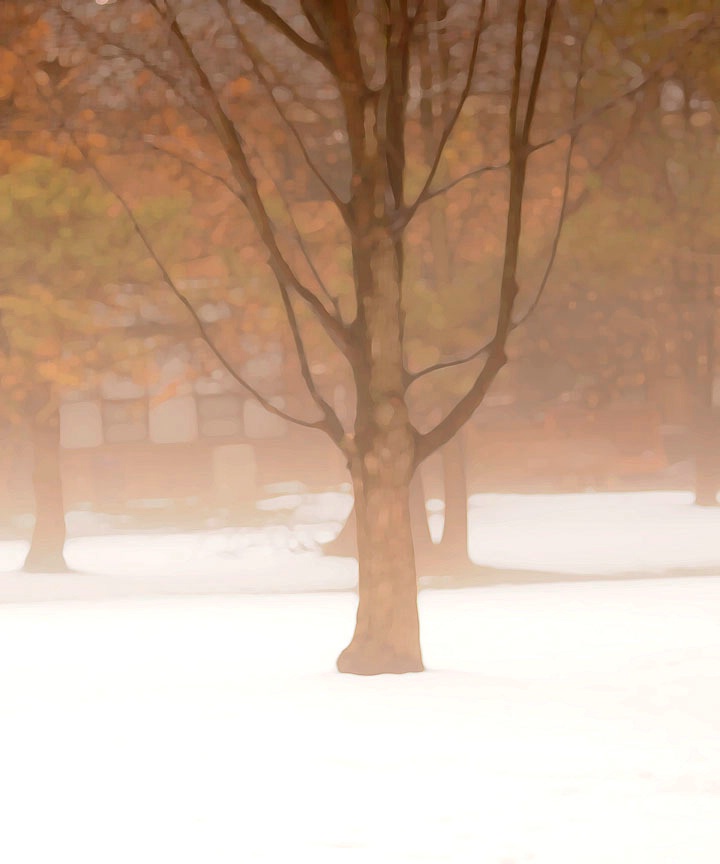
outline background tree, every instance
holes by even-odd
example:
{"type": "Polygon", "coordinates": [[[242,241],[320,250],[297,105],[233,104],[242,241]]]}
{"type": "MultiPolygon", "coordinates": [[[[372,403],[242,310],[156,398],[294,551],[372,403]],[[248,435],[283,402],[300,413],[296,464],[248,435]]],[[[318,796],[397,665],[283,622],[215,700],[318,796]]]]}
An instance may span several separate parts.
{"type": "MultiPolygon", "coordinates": [[[[148,333],[130,333],[120,326],[134,306],[150,303],[152,288],[147,282],[134,298],[126,289],[144,278],[142,262],[132,250],[138,246],[132,227],[118,218],[117,204],[93,177],[55,164],[49,159],[9,150],[5,158],[6,173],[0,179],[0,308],[3,342],[0,358],[0,387],[5,395],[3,420],[27,431],[33,444],[33,481],[35,496],[35,526],[25,568],[32,571],[64,570],[65,525],[60,464],[60,407],[64,394],[95,389],[110,370],[149,382],[157,370],[147,342],[148,333]]],[[[178,202],[156,200],[140,209],[146,220],[163,222],[168,243],[180,237],[172,223],[178,202]]]]}

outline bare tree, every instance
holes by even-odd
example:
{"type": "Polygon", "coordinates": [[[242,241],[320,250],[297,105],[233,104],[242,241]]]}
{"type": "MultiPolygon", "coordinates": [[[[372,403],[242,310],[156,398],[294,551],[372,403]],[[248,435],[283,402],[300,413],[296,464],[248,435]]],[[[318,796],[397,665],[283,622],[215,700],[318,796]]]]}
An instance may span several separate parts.
{"type": "MultiPolygon", "coordinates": [[[[568,194],[572,148],[584,120],[578,110],[581,52],[568,33],[592,19],[552,0],[520,0],[502,7],[487,0],[456,0],[449,14],[438,15],[439,4],[414,0],[302,0],[271,3],[260,0],[216,0],[212,3],[151,0],[95,5],[79,0],[59,6],[52,21],[70,29],[90,53],[98,44],[115,48],[116,56],[142,63],[159,86],[172,85],[176,105],[195,113],[200,133],[218,144],[229,170],[223,182],[247,211],[266,256],[297,352],[299,370],[315,413],[309,420],[271,402],[238,372],[172,280],[170,268],[154,255],[166,281],[187,306],[217,357],[268,411],[327,434],[346,458],[355,497],[359,567],[359,600],[355,636],[336,662],[340,671],[362,674],[422,671],[409,489],[414,474],[424,459],[449,442],[473,415],[507,361],[506,341],[521,319],[514,314],[519,293],[525,297],[525,315],[536,306],[554,257],[568,194]],[[416,254],[408,233],[429,202],[491,176],[504,178],[503,248],[492,330],[473,353],[410,372],[405,351],[406,296],[404,291],[407,257],[416,254]],[[327,243],[344,244],[350,256],[352,289],[349,298],[327,288],[318,268],[304,268],[280,228],[269,199],[280,192],[300,205],[305,193],[334,207],[338,223],[328,231],[327,243]],[[554,213],[554,237],[539,285],[521,288],[521,246],[530,167],[535,155],[555,147],[557,171],[553,185],[562,189],[554,213]],[[471,384],[448,411],[424,431],[412,419],[408,391],[418,379],[451,365],[474,370],[471,384]],[[355,390],[355,419],[352,428],[345,428],[313,372],[309,334],[319,330],[349,368],[355,390]],[[455,46],[438,64],[432,79],[445,105],[433,145],[416,132],[424,109],[422,64],[439,27],[448,28],[442,44],[455,46]],[[445,177],[444,160],[460,126],[493,144],[499,157],[445,177]],[[557,104],[548,108],[541,124],[543,80],[559,57],[575,57],[575,78],[557,104]],[[256,125],[260,101],[283,135],[263,134],[256,125]],[[252,83],[248,91],[231,87],[239,79],[252,83]],[[284,180],[277,175],[281,164],[293,165],[284,180]],[[475,77],[482,59],[483,88],[475,77]]],[[[121,199],[150,252],[154,246],[119,189],[95,161],[96,170],[121,199]]],[[[72,140],[94,161],[76,128],[72,140]]],[[[121,110],[141,125],[126,97],[121,110]]],[[[591,105],[585,112],[594,117],[604,108],[591,105]]],[[[635,80],[624,94],[642,87],[635,80]]],[[[468,308],[478,302],[470,291],[468,308]]]]}

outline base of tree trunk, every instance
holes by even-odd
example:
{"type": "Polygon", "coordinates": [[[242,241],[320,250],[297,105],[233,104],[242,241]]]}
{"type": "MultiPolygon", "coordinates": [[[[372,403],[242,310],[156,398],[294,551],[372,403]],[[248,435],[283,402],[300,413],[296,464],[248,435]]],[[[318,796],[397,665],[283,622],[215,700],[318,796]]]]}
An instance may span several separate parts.
{"type": "Polygon", "coordinates": [[[355,639],[343,651],[338,658],[337,663],[338,672],[368,676],[383,674],[403,674],[413,672],[422,672],[424,668],[422,660],[419,656],[398,654],[391,646],[355,639]]]}
{"type": "Polygon", "coordinates": [[[37,557],[29,555],[22,568],[24,572],[31,573],[58,573],[69,572],[69,569],[63,557],[37,557]]]}

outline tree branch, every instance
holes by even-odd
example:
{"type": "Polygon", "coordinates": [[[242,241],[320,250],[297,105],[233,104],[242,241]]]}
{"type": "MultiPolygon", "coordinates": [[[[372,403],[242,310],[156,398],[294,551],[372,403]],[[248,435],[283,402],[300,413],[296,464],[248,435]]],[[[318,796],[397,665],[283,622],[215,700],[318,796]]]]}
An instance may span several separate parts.
{"type": "Polygon", "coordinates": [[[338,298],[331,294],[315,264],[291,210],[290,206],[279,185],[273,178],[264,161],[261,152],[255,149],[254,154],[271,180],[282,202],[288,218],[292,227],[292,234],[323,294],[332,306],[338,319],[342,320],[338,298]]]}
{"type": "Polygon", "coordinates": [[[322,46],[309,41],[303,37],[295,30],[267,3],[262,0],[242,0],[245,6],[255,12],[303,53],[319,62],[330,70],[334,69],[329,52],[322,46]]]}
{"type": "Polygon", "coordinates": [[[471,55],[469,60],[465,84],[458,99],[455,109],[446,124],[437,147],[436,153],[425,181],[415,201],[403,211],[402,225],[407,225],[414,215],[421,204],[435,196],[435,193],[430,193],[430,188],[438,170],[448,141],[456,126],[472,86],[480,39],[483,31],[487,0],[482,0],[480,11],[474,34],[471,55]]]}
{"type": "Polygon", "coordinates": [[[493,165],[480,166],[456,178],[445,185],[434,190],[427,192],[421,201],[417,202],[419,206],[435,198],[445,194],[453,188],[463,182],[474,177],[477,177],[487,173],[505,169],[509,166],[509,161],[507,161],[493,165]]]}
{"type": "MultiPolygon", "coordinates": [[[[137,52],[122,42],[113,40],[107,33],[103,33],[90,27],[65,8],[63,4],[57,4],[56,9],[59,13],[71,22],[80,36],[94,42],[96,46],[108,45],[116,48],[126,56],[141,63],[143,67],[153,74],[158,80],[163,82],[167,85],[195,111],[205,120],[210,121],[209,117],[205,114],[195,98],[194,94],[185,93],[178,89],[180,83],[172,74],[157,64],[148,59],[147,54],[137,52]]],[[[151,4],[157,9],[155,3],[151,4]]]]}
{"type": "Polygon", "coordinates": [[[521,136],[522,141],[527,143],[535,112],[541,79],[547,53],[554,12],[557,0],[547,0],[537,59],[533,71],[521,136]]]}
{"type": "Polygon", "coordinates": [[[476,359],[484,354],[492,347],[493,342],[491,339],[471,354],[464,357],[446,361],[441,361],[424,368],[414,373],[407,372],[405,378],[406,386],[409,386],[419,379],[427,375],[440,370],[466,364],[476,359]]]}
{"type": "Polygon", "coordinates": [[[322,412],[325,421],[324,430],[339,447],[345,436],[345,431],[336,413],[320,393],[311,372],[304,343],[302,337],[297,319],[289,293],[286,287],[281,284],[280,289],[283,302],[295,345],[300,365],[302,377],[313,400],[322,412]]]}
{"type": "Polygon", "coordinates": [[[257,181],[248,161],[244,144],[233,123],[225,111],[214,89],[206,72],[198,60],[190,43],[174,17],[168,18],[164,15],[188,63],[195,73],[212,107],[212,118],[218,137],[222,143],[234,174],[246,198],[246,206],[254,222],[262,241],[269,253],[269,263],[279,284],[290,285],[310,307],[332,340],[345,356],[349,358],[353,355],[353,347],[347,328],[325,306],[315,294],[302,284],[284,257],[277,243],[275,231],[257,186],[257,181]]]}
{"type": "MultiPolygon", "coordinates": [[[[531,87],[522,127],[518,128],[518,119],[522,72],[522,60],[527,0],[520,0],[516,19],[513,86],[512,86],[508,128],[510,155],[510,180],[505,247],[496,330],[490,345],[487,359],[469,390],[440,422],[428,432],[416,437],[415,466],[419,465],[430,454],[449,441],[462,425],[468,421],[483,400],[489,388],[507,361],[505,350],[507,338],[513,326],[512,313],[518,292],[517,271],[522,230],[522,214],[528,155],[527,144],[547,51],[539,50],[532,80],[538,82],[536,87],[531,87]],[[530,123],[524,122],[529,115],[530,123]]],[[[550,29],[556,0],[547,0],[543,34],[550,29]]]]}
{"type": "Polygon", "coordinates": [[[526,321],[538,306],[547,284],[555,261],[561,236],[568,210],[568,197],[571,174],[571,162],[577,135],[573,135],[570,139],[566,158],[561,205],[557,223],[551,244],[550,252],[547,263],[534,298],[527,310],[511,325],[512,331],[526,321]]]}
{"type": "Polygon", "coordinates": [[[189,312],[203,340],[217,359],[231,376],[236,381],[258,401],[265,410],[291,423],[304,427],[322,430],[334,440],[335,430],[328,425],[326,420],[308,421],[297,418],[278,408],[240,375],[226,356],[219,348],[209,333],[204,323],[189,300],[180,290],[155,250],[154,246],[125,198],[120,194],[78,141],[72,132],[69,132],[70,137],[85,161],[104,187],[119,202],[132,224],[137,235],[160,271],[164,280],[173,293],[189,312]]]}
{"type": "Polygon", "coordinates": [[[240,190],[229,183],[227,178],[209,169],[204,168],[196,162],[178,153],[163,147],[155,140],[157,136],[146,135],[141,139],[145,144],[159,153],[170,157],[176,160],[182,164],[210,178],[215,180],[222,185],[236,198],[242,203],[246,205],[246,201],[240,190]]]}
{"type": "Polygon", "coordinates": [[[589,111],[566,128],[535,144],[529,144],[529,152],[535,152],[555,143],[563,137],[579,131],[590,122],[617,105],[625,99],[640,92],[662,74],[671,60],[683,49],[688,47],[694,40],[717,24],[712,19],[694,30],[680,45],[676,46],[654,65],[648,73],[639,82],[607,100],[589,111]]]}
{"type": "Polygon", "coordinates": [[[348,211],[347,204],[340,197],[312,159],[306,145],[296,127],[287,117],[274,94],[273,87],[262,71],[257,51],[252,46],[236,22],[230,10],[228,0],[218,0],[219,4],[225,13],[234,35],[241,44],[251,62],[254,71],[267,93],[281,119],[288,129],[296,142],[308,167],[321,184],[347,223],[348,217],[348,211]]]}

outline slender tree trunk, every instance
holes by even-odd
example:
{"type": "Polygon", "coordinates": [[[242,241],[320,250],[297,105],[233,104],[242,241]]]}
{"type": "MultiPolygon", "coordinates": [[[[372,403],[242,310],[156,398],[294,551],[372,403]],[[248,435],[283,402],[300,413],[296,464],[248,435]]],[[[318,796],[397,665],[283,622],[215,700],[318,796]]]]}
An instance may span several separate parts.
{"type": "Polygon", "coordinates": [[[45,423],[35,422],[33,429],[33,455],[34,459],[33,482],[35,501],[35,523],[29,551],[23,568],[29,572],[60,572],[68,570],[63,553],[66,536],[66,530],[60,464],[59,418],[57,414],[45,423]]]}
{"type": "Polygon", "coordinates": [[[353,506],[344,524],[339,533],[334,539],[323,545],[322,550],[325,555],[343,557],[357,557],[357,537],[355,507],[353,502],[353,506]]]}
{"type": "Polygon", "coordinates": [[[413,476],[410,486],[410,514],[417,570],[419,575],[426,573],[436,547],[431,538],[426,506],[426,497],[419,468],[413,476]]]}
{"type": "Polygon", "coordinates": [[[439,544],[431,546],[428,557],[418,556],[418,570],[422,575],[452,579],[472,578],[475,582],[483,578],[483,569],[472,561],[469,554],[468,494],[466,464],[461,434],[460,432],[442,448],[445,510],[443,535],[439,544]]]}
{"type": "Polygon", "coordinates": [[[445,516],[443,536],[438,550],[443,564],[465,568],[470,564],[468,549],[468,496],[464,449],[462,444],[460,432],[444,446],[442,451],[444,482],[445,516]]]}
{"type": "Polygon", "coordinates": [[[695,504],[701,506],[718,506],[717,496],[720,488],[720,436],[718,432],[718,421],[714,418],[713,399],[716,350],[715,341],[715,304],[713,290],[712,272],[707,281],[707,306],[704,325],[704,345],[706,354],[704,374],[700,376],[699,384],[695,450],[695,504]]]}
{"type": "Polygon", "coordinates": [[[700,419],[697,425],[695,439],[695,504],[699,506],[711,507],[718,506],[717,496],[720,489],[720,437],[712,418],[709,414],[700,419]]]}

